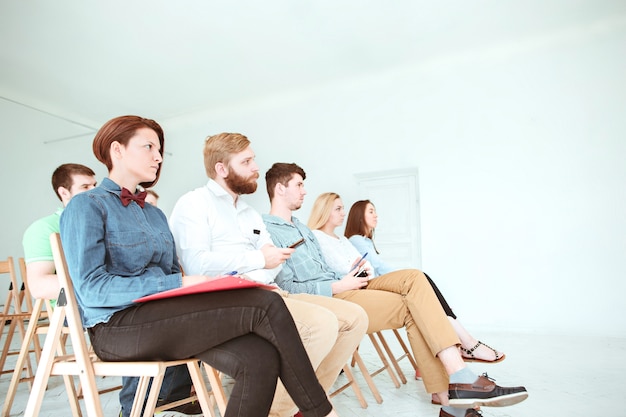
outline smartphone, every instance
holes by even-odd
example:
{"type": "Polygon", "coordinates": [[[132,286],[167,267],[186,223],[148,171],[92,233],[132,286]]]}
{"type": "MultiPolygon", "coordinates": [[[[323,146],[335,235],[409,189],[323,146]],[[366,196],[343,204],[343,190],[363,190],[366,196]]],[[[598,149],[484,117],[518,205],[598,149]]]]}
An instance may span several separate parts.
{"type": "Polygon", "coordinates": [[[368,276],[367,272],[364,267],[363,269],[362,269],[354,276],[359,277],[366,277],[368,276]]]}
{"type": "Polygon", "coordinates": [[[352,268],[349,272],[352,272],[355,268],[359,267],[358,266],[362,261],[368,254],[368,252],[365,252],[362,257],[356,262],[355,262],[353,267],[352,268]]]}
{"type": "Polygon", "coordinates": [[[294,248],[294,249],[303,243],[304,243],[305,239],[303,238],[301,238],[301,239],[289,246],[287,247],[290,248],[294,248]]]}

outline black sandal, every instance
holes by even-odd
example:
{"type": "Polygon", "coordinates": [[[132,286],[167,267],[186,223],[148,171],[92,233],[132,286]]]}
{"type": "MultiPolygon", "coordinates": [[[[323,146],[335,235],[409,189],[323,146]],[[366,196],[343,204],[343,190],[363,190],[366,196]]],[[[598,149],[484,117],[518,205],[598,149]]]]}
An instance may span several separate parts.
{"type": "Polygon", "coordinates": [[[500,355],[496,350],[480,341],[478,341],[476,345],[472,349],[467,349],[462,346],[460,348],[463,354],[462,356],[464,361],[469,362],[494,363],[500,362],[505,359],[506,355],[504,354],[500,355]],[[476,358],[473,353],[480,345],[482,345],[489,349],[490,349],[494,352],[495,358],[494,360],[487,360],[476,358]]]}

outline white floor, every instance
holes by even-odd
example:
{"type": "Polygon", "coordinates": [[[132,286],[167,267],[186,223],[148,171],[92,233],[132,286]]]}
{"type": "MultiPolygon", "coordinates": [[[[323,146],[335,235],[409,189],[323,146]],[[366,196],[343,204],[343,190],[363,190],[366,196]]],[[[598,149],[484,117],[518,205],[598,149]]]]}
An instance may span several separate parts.
{"type": "MultiPolygon", "coordinates": [[[[477,373],[487,372],[501,385],[525,385],[529,393],[529,398],[521,404],[504,408],[482,408],[483,416],[516,416],[520,417],[541,416],[553,416],[584,417],[604,415],[626,416],[626,411],[617,399],[626,394],[626,339],[582,337],[554,335],[481,332],[480,339],[508,355],[502,363],[491,365],[468,364],[477,373]]],[[[382,404],[377,404],[358,371],[354,371],[368,403],[368,409],[361,408],[350,388],[332,399],[340,416],[344,417],[419,416],[439,416],[439,407],[430,404],[430,396],[425,392],[422,382],[411,379],[397,390],[386,373],[379,374],[375,380],[384,400],[382,404]]],[[[70,416],[63,384],[60,378],[53,378],[44,400],[42,416],[56,417],[70,416]]],[[[28,397],[28,385],[21,384],[10,416],[22,416],[28,397]]],[[[367,338],[361,345],[361,354],[370,369],[375,369],[380,363],[367,338]]],[[[119,410],[116,392],[103,395],[102,399],[105,415],[115,417],[119,410]]],[[[10,379],[10,375],[3,375],[0,379],[0,399],[4,400],[10,379]]],[[[400,362],[407,376],[413,375],[412,367],[406,359],[400,362]]],[[[115,384],[120,382],[108,377],[101,384],[115,384]]],[[[391,343],[395,338],[389,332],[386,338],[391,343]]],[[[341,384],[346,380],[342,374],[336,384],[341,384]]]]}

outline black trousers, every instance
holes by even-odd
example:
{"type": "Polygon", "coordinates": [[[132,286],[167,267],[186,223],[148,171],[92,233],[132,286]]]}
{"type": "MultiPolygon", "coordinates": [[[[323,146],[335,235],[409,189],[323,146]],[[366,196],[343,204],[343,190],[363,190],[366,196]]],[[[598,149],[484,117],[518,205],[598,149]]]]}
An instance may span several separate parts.
{"type": "Polygon", "coordinates": [[[432,279],[424,272],[424,274],[426,277],[437,297],[447,316],[451,317],[456,320],[457,316],[456,316],[440,291],[432,279]]]}
{"type": "Polygon", "coordinates": [[[277,378],[281,379],[288,392],[304,416],[319,417],[327,415],[332,407],[313,370],[292,318],[279,294],[261,289],[241,289],[237,290],[205,293],[152,301],[135,305],[114,314],[108,323],[101,323],[88,330],[95,352],[101,359],[109,361],[144,360],[173,360],[194,357],[229,375],[236,381],[229,399],[225,417],[266,417],[269,412],[276,386],[277,378]]]}

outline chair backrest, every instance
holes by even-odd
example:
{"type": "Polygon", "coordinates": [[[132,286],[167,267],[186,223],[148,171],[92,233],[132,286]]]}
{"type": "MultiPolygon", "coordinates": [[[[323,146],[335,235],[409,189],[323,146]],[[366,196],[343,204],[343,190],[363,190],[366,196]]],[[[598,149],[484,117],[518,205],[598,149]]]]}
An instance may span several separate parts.
{"type": "Polygon", "coordinates": [[[60,310],[64,311],[66,323],[72,338],[72,342],[76,356],[89,350],[84,335],[84,331],[75,296],[73,284],[70,277],[66,260],[62,246],[59,233],[55,233],[50,235],[51,246],[53,254],[57,276],[59,280],[60,288],[59,296],[57,299],[57,307],[64,307],[60,310]],[[74,345],[79,341],[79,346],[74,345]]]}
{"type": "Polygon", "coordinates": [[[13,259],[12,257],[8,257],[5,261],[0,261],[0,274],[13,273],[14,275],[14,270],[13,259]]]}
{"type": "Polygon", "coordinates": [[[20,287],[17,280],[17,276],[12,257],[9,257],[5,260],[0,261],[0,274],[4,275],[8,275],[8,292],[3,311],[3,317],[12,314],[17,314],[22,313],[21,309],[20,294],[20,287]]]}
{"type": "Polygon", "coordinates": [[[22,256],[18,260],[20,272],[22,279],[22,285],[23,291],[21,295],[24,299],[25,305],[24,311],[27,312],[32,313],[33,309],[33,298],[28,286],[27,271],[25,260],[22,256]]]}
{"type": "MultiPolygon", "coordinates": [[[[27,406],[25,412],[25,416],[37,416],[39,412],[48,380],[53,371],[53,367],[58,358],[54,355],[61,345],[63,327],[67,327],[70,336],[73,353],[72,364],[79,368],[78,374],[83,389],[87,414],[91,416],[102,416],[102,408],[98,392],[95,383],[95,373],[88,349],[80,316],[74,294],[74,290],[70,277],[59,234],[55,233],[50,235],[50,240],[57,276],[59,280],[60,290],[56,305],[53,311],[37,371],[27,406]]],[[[70,398],[70,403],[75,402],[75,398],[70,398]]]]}
{"type": "Polygon", "coordinates": [[[0,356],[0,375],[6,373],[12,373],[14,369],[6,370],[4,368],[6,362],[7,356],[19,353],[11,349],[11,344],[16,330],[18,330],[22,340],[23,340],[25,333],[24,321],[29,317],[30,313],[22,311],[21,305],[23,291],[18,283],[17,276],[12,256],[4,260],[0,261],[0,275],[8,276],[8,293],[0,317],[0,335],[4,334],[6,325],[8,328],[7,337],[3,339],[2,350],[0,356]]]}

